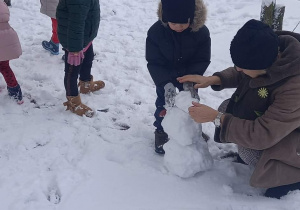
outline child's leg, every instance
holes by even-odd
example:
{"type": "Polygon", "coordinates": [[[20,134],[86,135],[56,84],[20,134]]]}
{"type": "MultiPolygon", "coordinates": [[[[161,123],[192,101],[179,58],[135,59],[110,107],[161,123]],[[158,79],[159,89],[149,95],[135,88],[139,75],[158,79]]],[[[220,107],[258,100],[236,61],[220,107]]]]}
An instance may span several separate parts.
{"type": "Polygon", "coordinates": [[[21,104],[23,103],[22,98],[22,92],[20,87],[16,79],[14,74],[9,65],[9,61],[1,61],[0,64],[0,72],[2,73],[7,84],[8,95],[15,99],[19,104],[21,104]]]}
{"type": "Polygon", "coordinates": [[[92,64],[94,59],[94,55],[93,46],[92,43],[90,46],[84,54],[84,58],[82,64],[81,63],[82,67],[80,73],[80,80],[83,81],[90,81],[91,79],[91,72],[92,64]]]}
{"type": "Polygon", "coordinates": [[[57,20],[53,18],[51,18],[52,24],[52,36],[50,40],[51,41],[42,41],[42,44],[43,48],[50,52],[50,53],[54,55],[58,55],[59,53],[59,42],[57,32],[57,20]]]}
{"type": "Polygon", "coordinates": [[[4,78],[6,82],[8,87],[16,87],[18,84],[15,76],[11,68],[10,69],[9,61],[1,61],[0,64],[0,71],[4,78]]]}
{"type": "Polygon", "coordinates": [[[91,74],[92,62],[93,64],[94,56],[93,45],[90,45],[90,46],[84,54],[85,55],[84,59],[82,63],[82,67],[80,71],[80,93],[85,94],[97,91],[103,88],[104,88],[105,84],[104,82],[100,80],[96,81],[93,80],[93,76],[91,74]]]}
{"type": "MultiPolygon", "coordinates": [[[[78,89],[77,85],[78,75],[80,71],[82,64],[78,66],[74,66],[69,64],[67,61],[67,59],[65,59],[65,69],[64,84],[67,96],[78,96],[78,89]]],[[[65,57],[68,58],[68,51],[65,51],[65,57]]]]}
{"type": "Polygon", "coordinates": [[[156,89],[157,97],[155,104],[156,106],[156,110],[154,114],[155,119],[156,119],[153,125],[155,126],[158,131],[163,131],[163,128],[161,124],[165,114],[166,110],[164,107],[165,103],[165,98],[164,96],[165,92],[164,87],[158,87],[157,85],[156,89]]]}
{"type": "Polygon", "coordinates": [[[89,107],[82,103],[81,100],[80,96],[78,92],[77,79],[78,81],[78,75],[82,66],[82,63],[78,66],[76,66],[68,64],[67,60],[68,56],[68,51],[65,51],[65,71],[64,84],[66,92],[67,99],[68,101],[64,103],[64,106],[67,106],[67,110],[69,110],[74,113],[80,116],[84,115],[88,117],[92,117],[94,114],[93,110],[89,107]]]}
{"type": "Polygon", "coordinates": [[[51,39],[53,43],[58,44],[59,42],[58,36],[57,33],[57,20],[53,18],[51,18],[52,24],[52,35],[51,39]]]}
{"type": "Polygon", "coordinates": [[[156,89],[157,97],[155,104],[156,106],[156,110],[154,114],[156,120],[155,121],[153,125],[156,127],[155,134],[155,152],[159,154],[165,154],[165,152],[163,148],[163,145],[169,140],[168,138],[168,134],[164,132],[163,128],[161,124],[163,120],[166,113],[166,109],[164,108],[165,102],[165,91],[164,87],[158,87],[157,85],[156,89]]]}

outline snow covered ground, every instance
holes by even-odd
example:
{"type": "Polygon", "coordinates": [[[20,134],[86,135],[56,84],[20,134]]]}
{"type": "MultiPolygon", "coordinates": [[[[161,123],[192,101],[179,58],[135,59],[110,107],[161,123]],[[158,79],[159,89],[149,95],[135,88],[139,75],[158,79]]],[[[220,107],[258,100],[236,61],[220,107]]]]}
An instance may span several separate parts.
{"type": "MultiPolygon", "coordinates": [[[[1,210],[184,210],[295,210],[300,208],[300,192],[294,192],[279,200],[265,198],[261,196],[265,190],[252,188],[248,184],[251,171],[248,167],[219,157],[231,151],[237,151],[233,144],[222,145],[209,140],[209,149],[214,159],[214,164],[211,170],[198,173],[193,178],[182,179],[168,172],[163,163],[163,157],[154,153],[154,133],[153,120],[155,93],[155,87],[146,68],[145,53],[145,41],[147,30],[156,20],[157,0],[101,0],[101,23],[98,37],[93,41],[96,55],[92,71],[95,79],[100,79],[106,82],[106,88],[94,94],[82,96],[82,101],[95,110],[101,110],[92,118],[79,117],[66,111],[62,104],[66,99],[63,85],[64,65],[61,56],[52,56],[42,48],[41,41],[50,39],[51,31],[51,23],[49,18],[39,13],[40,2],[31,0],[12,0],[11,15],[11,24],[18,33],[23,49],[23,55],[18,59],[12,61],[11,65],[26,97],[24,105],[19,105],[8,99],[4,79],[0,76],[0,163],[0,196],[1,210]]],[[[208,7],[208,18],[207,25],[210,30],[212,39],[212,62],[205,74],[209,75],[231,65],[229,45],[234,34],[246,21],[252,18],[259,19],[261,0],[205,0],[208,7]]],[[[286,11],[284,19],[284,30],[293,30],[300,19],[300,0],[277,0],[278,3],[286,5],[286,11]]],[[[223,91],[221,94],[208,88],[200,91],[201,102],[216,107],[232,94],[232,90],[223,91]]],[[[203,131],[213,137],[214,127],[212,123],[203,125],[203,131]]],[[[295,31],[300,33],[300,25],[295,31]]]]}

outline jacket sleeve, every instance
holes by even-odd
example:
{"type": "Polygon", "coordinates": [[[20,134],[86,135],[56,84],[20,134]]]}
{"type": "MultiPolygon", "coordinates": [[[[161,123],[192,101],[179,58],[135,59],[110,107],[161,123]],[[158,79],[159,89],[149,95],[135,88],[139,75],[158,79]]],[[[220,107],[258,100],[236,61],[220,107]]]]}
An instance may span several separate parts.
{"type": "Polygon", "coordinates": [[[67,41],[68,50],[71,52],[78,52],[82,50],[84,46],[85,21],[87,17],[90,7],[89,9],[89,4],[83,0],[68,0],[67,3],[68,8],[69,12],[68,22],[67,41]]]}
{"type": "Polygon", "coordinates": [[[196,53],[195,54],[189,61],[190,64],[189,65],[187,68],[187,74],[194,74],[203,75],[210,63],[211,55],[211,40],[209,31],[207,27],[205,26],[204,25],[200,32],[201,36],[200,41],[197,47],[196,53]]]}
{"type": "Polygon", "coordinates": [[[240,72],[236,71],[234,67],[230,67],[220,72],[217,72],[213,74],[213,76],[217,76],[219,77],[221,81],[221,85],[213,85],[211,86],[213,90],[218,91],[222,90],[226,88],[237,88],[238,85],[240,81],[243,77],[243,76],[240,72]]]}
{"type": "Polygon", "coordinates": [[[273,91],[274,101],[262,116],[253,121],[240,119],[229,114],[225,114],[225,118],[222,124],[220,139],[223,142],[231,142],[247,148],[258,150],[263,150],[273,146],[299,127],[300,123],[300,88],[299,77],[294,77],[289,80],[282,86],[273,91]]]}
{"type": "Polygon", "coordinates": [[[152,78],[156,86],[163,86],[171,80],[170,75],[168,68],[165,63],[163,56],[159,48],[159,46],[155,40],[151,35],[150,28],[146,41],[146,57],[147,63],[148,61],[147,67],[152,78]]]}

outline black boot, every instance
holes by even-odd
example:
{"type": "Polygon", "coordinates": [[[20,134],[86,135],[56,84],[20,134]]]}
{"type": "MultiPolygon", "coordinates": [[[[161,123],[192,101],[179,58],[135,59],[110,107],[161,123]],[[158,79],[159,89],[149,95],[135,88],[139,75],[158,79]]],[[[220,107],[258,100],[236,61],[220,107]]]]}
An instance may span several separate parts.
{"type": "Polygon", "coordinates": [[[155,152],[159,154],[165,154],[165,152],[163,148],[163,145],[168,142],[169,138],[168,139],[168,134],[163,131],[164,130],[156,130],[155,133],[155,152]]]}
{"type": "Polygon", "coordinates": [[[17,86],[13,87],[8,87],[7,85],[8,94],[11,98],[15,99],[17,102],[21,102],[23,97],[22,96],[22,92],[20,87],[18,83],[17,86]]]}

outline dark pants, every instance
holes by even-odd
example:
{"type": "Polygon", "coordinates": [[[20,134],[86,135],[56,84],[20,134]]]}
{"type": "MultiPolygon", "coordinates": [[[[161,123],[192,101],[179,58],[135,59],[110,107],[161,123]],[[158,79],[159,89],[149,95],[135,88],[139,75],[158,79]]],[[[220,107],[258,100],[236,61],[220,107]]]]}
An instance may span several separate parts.
{"type": "Polygon", "coordinates": [[[78,96],[78,87],[77,85],[78,75],[80,75],[80,80],[83,81],[90,81],[91,79],[91,73],[92,63],[94,58],[93,45],[91,44],[90,46],[84,54],[84,58],[82,62],[79,66],[76,66],[70,65],[67,61],[69,51],[65,50],[65,71],[64,84],[67,96],[78,96]]]}
{"type": "MultiPolygon", "coordinates": [[[[162,131],[163,129],[162,125],[161,124],[163,120],[164,117],[161,117],[159,116],[162,111],[166,109],[164,108],[165,102],[165,98],[164,96],[165,92],[164,87],[158,86],[156,86],[156,88],[157,98],[155,103],[156,107],[156,110],[154,114],[155,119],[156,119],[154,123],[153,124],[156,128],[158,130],[162,131]]],[[[172,84],[181,91],[183,90],[183,88],[182,84],[178,83],[172,84]]]]}

